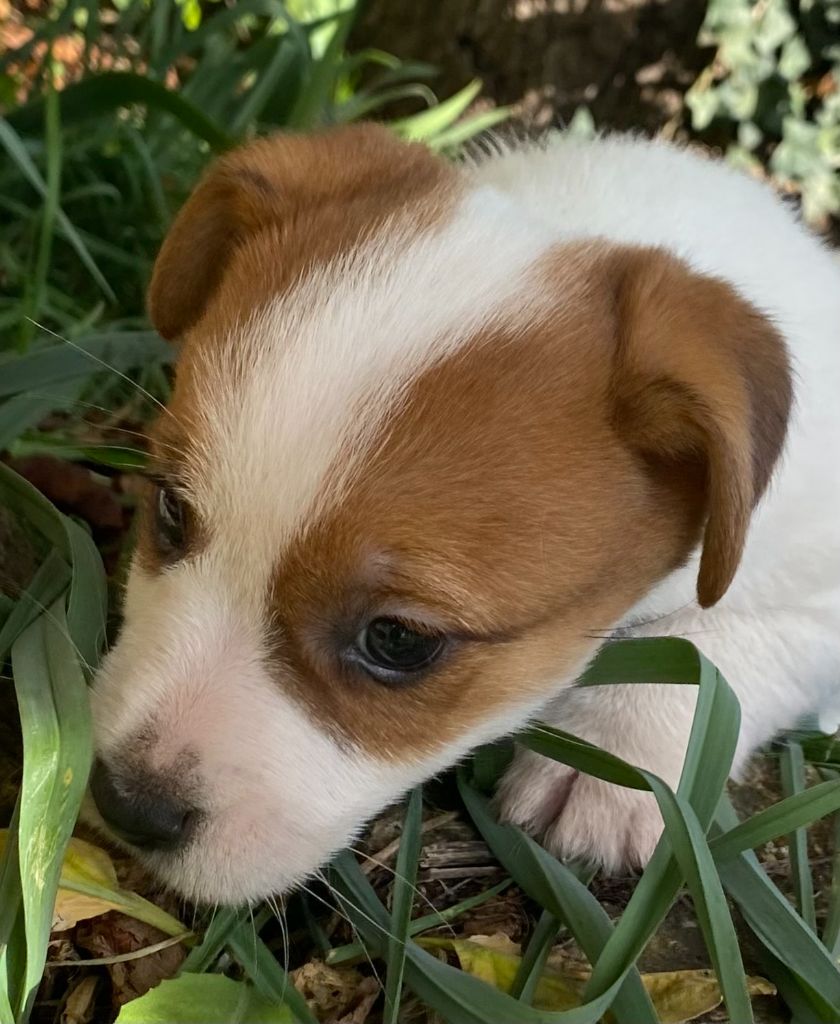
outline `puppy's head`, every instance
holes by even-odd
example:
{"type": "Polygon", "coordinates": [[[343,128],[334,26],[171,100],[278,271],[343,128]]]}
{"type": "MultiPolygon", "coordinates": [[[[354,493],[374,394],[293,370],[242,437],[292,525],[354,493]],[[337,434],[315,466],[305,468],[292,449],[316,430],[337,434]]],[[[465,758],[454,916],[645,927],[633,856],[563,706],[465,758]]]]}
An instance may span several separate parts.
{"type": "Polygon", "coordinates": [[[749,521],[783,441],[791,390],[783,345],[769,324],[724,283],[698,276],[665,253],[593,243],[558,245],[502,195],[473,185],[468,173],[366,125],[308,138],[285,137],[255,143],[217,163],[182,210],[159,256],[149,296],[155,326],[181,345],[174,399],[153,430],[153,467],[126,596],[124,631],[96,681],[94,699],[98,760],[92,788],[103,817],[168,882],[193,897],[234,902],[287,888],[317,867],[371,814],[475,745],[517,727],[586,664],[603,632],[702,543],[698,593],[704,606],[722,597],[736,569],[749,521]]]}

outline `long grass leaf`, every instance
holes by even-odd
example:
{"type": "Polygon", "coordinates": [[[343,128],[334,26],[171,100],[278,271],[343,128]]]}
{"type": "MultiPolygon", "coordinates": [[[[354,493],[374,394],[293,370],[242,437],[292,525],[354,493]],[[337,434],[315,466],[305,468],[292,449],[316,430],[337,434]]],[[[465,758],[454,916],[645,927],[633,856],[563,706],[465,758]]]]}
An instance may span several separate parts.
{"type": "Polygon", "coordinates": [[[32,336],[33,326],[31,320],[39,317],[43,305],[52,249],[55,219],[59,210],[61,181],[62,153],[62,139],[60,126],[58,94],[52,81],[52,71],[50,70],[45,102],[45,116],[44,139],[46,158],[46,176],[44,202],[41,210],[38,245],[33,276],[28,288],[28,300],[26,304],[29,318],[23,320],[21,325],[22,335],[22,348],[26,349],[32,336]]]}
{"type": "Polygon", "coordinates": [[[419,855],[421,843],[422,807],[422,789],[418,786],[409,798],[404,819],[395,871],[392,898],[392,907],[387,955],[387,970],[385,990],[385,1024],[398,1024],[406,950],[408,941],[419,855]]]}
{"type": "MultiPolygon", "coordinates": [[[[5,150],[27,180],[46,202],[48,194],[48,186],[29,155],[21,138],[8,119],[0,118],[0,144],[5,150]]],[[[57,207],[54,212],[54,218],[63,235],[73,248],[101,290],[109,300],[115,301],[114,292],[85,245],[76,229],[61,208],[57,207]]],[[[39,105],[37,123],[44,114],[39,105]]]]}
{"type": "MultiPolygon", "coordinates": [[[[840,1020],[840,970],[826,949],[768,877],[754,854],[747,851],[734,858],[718,864],[718,871],[726,890],[738,905],[747,924],[759,940],[798,980],[802,996],[823,1021],[840,1020]]],[[[737,827],[738,819],[728,800],[722,798],[715,819],[715,827],[718,832],[726,833],[737,827]]]]}
{"type": "MultiPolygon", "coordinates": [[[[487,799],[470,786],[462,770],[458,779],[461,796],[474,823],[497,858],[527,895],[567,926],[592,964],[597,962],[613,932],[612,924],[600,904],[573,872],[516,827],[497,823],[490,812],[487,799]]],[[[590,1001],[597,1002],[608,988],[618,994],[612,1009],[617,1019],[628,1024],[643,1024],[656,1021],[656,1014],[631,958],[627,962],[612,983],[590,1001]]]]}
{"type": "MultiPolygon", "coordinates": [[[[215,151],[223,151],[235,143],[235,138],[224,131],[200,110],[177,93],[151,78],[131,71],[109,71],[88,77],[66,87],[60,94],[62,119],[68,125],[98,117],[132,104],[142,104],[153,110],[169,114],[196,137],[206,141],[215,151]]],[[[36,131],[42,117],[43,100],[36,100],[12,113],[7,123],[20,133],[36,131]]]]}
{"type": "Polygon", "coordinates": [[[539,981],[543,974],[548,957],[562,927],[562,923],[548,911],[543,911],[524,952],[510,991],[511,996],[531,1005],[539,981]]]}
{"type": "MultiPolygon", "coordinates": [[[[816,930],[816,914],[813,887],[813,882],[808,855],[807,833],[804,827],[798,827],[788,836],[788,851],[795,896],[800,915],[812,929],[816,930]]],[[[788,798],[797,796],[805,792],[805,764],[801,744],[791,739],[785,743],[780,756],[780,772],[783,792],[788,798]]]]}
{"type": "Polygon", "coordinates": [[[12,648],[12,664],[23,735],[24,759],[18,837],[21,878],[25,880],[23,899],[27,953],[26,972],[17,1010],[22,1020],[27,1020],[43,972],[57,886],[65,849],[75,824],[93,753],[85,679],[70,641],[63,601],[57,601],[19,636],[12,648]]]}
{"type": "Polygon", "coordinates": [[[722,863],[748,850],[756,848],[786,833],[797,829],[840,809],[840,780],[824,782],[780,801],[743,822],[727,832],[711,840],[710,848],[717,863],[722,863]]]}

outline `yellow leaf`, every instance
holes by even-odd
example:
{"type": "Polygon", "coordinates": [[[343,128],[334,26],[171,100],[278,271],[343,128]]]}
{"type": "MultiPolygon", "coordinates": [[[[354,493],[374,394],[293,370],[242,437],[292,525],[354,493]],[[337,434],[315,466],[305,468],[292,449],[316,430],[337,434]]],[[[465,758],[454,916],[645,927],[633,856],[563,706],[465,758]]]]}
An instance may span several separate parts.
{"type": "MultiPolygon", "coordinates": [[[[80,839],[71,837],[62,868],[53,916],[52,931],[63,931],[72,928],[79,921],[98,916],[114,909],[118,906],[103,898],[87,895],[64,888],[65,884],[94,884],[111,890],[118,889],[116,872],[110,857],[106,851],[80,839]]],[[[4,850],[8,835],[8,829],[0,829],[0,857],[4,850]]]]}
{"type": "MultiPolygon", "coordinates": [[[[653,1002],[661,1024],[686,1024],[720,1005],[722,998],[718,983],[712,971],[696,970],[643,974],[642,980],[653,1002]]],[[[450,950],[456,953],[462,969],[503,991],[509,992],[521,961],[519,947],[503,934],[490,936],[476,936],[468,940],[441,938],[418,939],[418,943],[424,947],[450,950]]],[[[533,1002],[534,1008],[553,1011],[570,1009],[580,1005],[582,991],[590,973],[578,962],[569,960],[558,950],[550,959],[551,966],[545,970],[537,985],[533,1002]]],[[[748,977],[749,995],[774,995],[776,990],[772,984],[760,977],[748,977]]]]}
{"type": "MultiPolygon", "coordinates": [[[[99,916],[115,909],[152,925],[171,935],[178,935],[185,932],[181,923],[160,908],[137,894],[120,889],[112,859],[106,851],[90,843],[74,837],[69,842],[62,867],[53,915],[52,931],[63,931],[72,928],[79,921],[99,916]]],[[[8,836],[8,829],[0,829],[0,857],[3,852],[8,836]]]]}

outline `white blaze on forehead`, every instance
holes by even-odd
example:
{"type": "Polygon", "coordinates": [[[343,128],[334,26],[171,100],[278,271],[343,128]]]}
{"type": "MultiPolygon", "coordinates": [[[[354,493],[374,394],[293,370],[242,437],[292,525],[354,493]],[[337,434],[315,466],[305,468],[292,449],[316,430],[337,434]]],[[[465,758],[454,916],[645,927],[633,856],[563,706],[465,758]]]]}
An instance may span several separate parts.
{"type": "Polygon", "coordinates": [[[206,345],[196,365],[196,399],[200,425],[199,448],[191,449],[189,483],[197,509],[216,538],[231,539],[241,571],[248,560],[250,571],[266,572],[307,518],[324,508],[358,466],[386,416],[421,372],[457,350],[489,324],[517,330],[539,315],[541,302],[531,268],[550,243],[550,237],[494,190],[483,187],[463,195],[449,220],[418,233],[416,226],[392,221],[374,240],[330,265],[316,269],[291,292],[276,299],[220,344],[206,345]]]}

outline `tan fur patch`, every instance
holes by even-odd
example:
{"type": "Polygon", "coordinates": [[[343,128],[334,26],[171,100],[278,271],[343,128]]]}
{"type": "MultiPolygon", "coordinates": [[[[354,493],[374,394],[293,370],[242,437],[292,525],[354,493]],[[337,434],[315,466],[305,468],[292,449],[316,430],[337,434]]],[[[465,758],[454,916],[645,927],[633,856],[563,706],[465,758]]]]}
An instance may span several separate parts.
{"type": "Polygon", "coordinates": [[[214,163],[176,218],[156,262],[148,297],[150,316],[160,334],[169,339],[184,337],[187,361],[191,343],[223,335],[232,322],[246,319],[273,297],[285,290],[309,268],[328,261],[374,235],[389,218],[408,217],[421,229],[440,217],[450,201],[456,178],[454,169],[422,145],[401,143],[389,130],[369,123],[306,136],[279,134],[244,146],[214,163]]]}
{"type": "Polygon", "coordinates": [[[278,676],[322,723],[378,754],[402,758],[442,745],[494,714],[549,690],[548,683],[572,671],[600,635],[653,585],[688,556],[708,519],[701,591],[731,576],[742,539],[742,498],[753,507],[781,445],[789,402],[789,379],[783,345],[773,329],[725,285],[692,274],[674,259],[658,252],[589,246],[558,250],[542,271],[573,297],[525,338],[486,334],[419,380],[340,507],[310,529],[278,566],[272,595],[278,676]],[[438,665],[407,688],[392,689],[341,663],[340,652],[367,621],[385,613],[437,625],[455,638],[451,650],[438,665]],[[766,404],[761,413],[751,407],[753,394],[766,404]]]}

